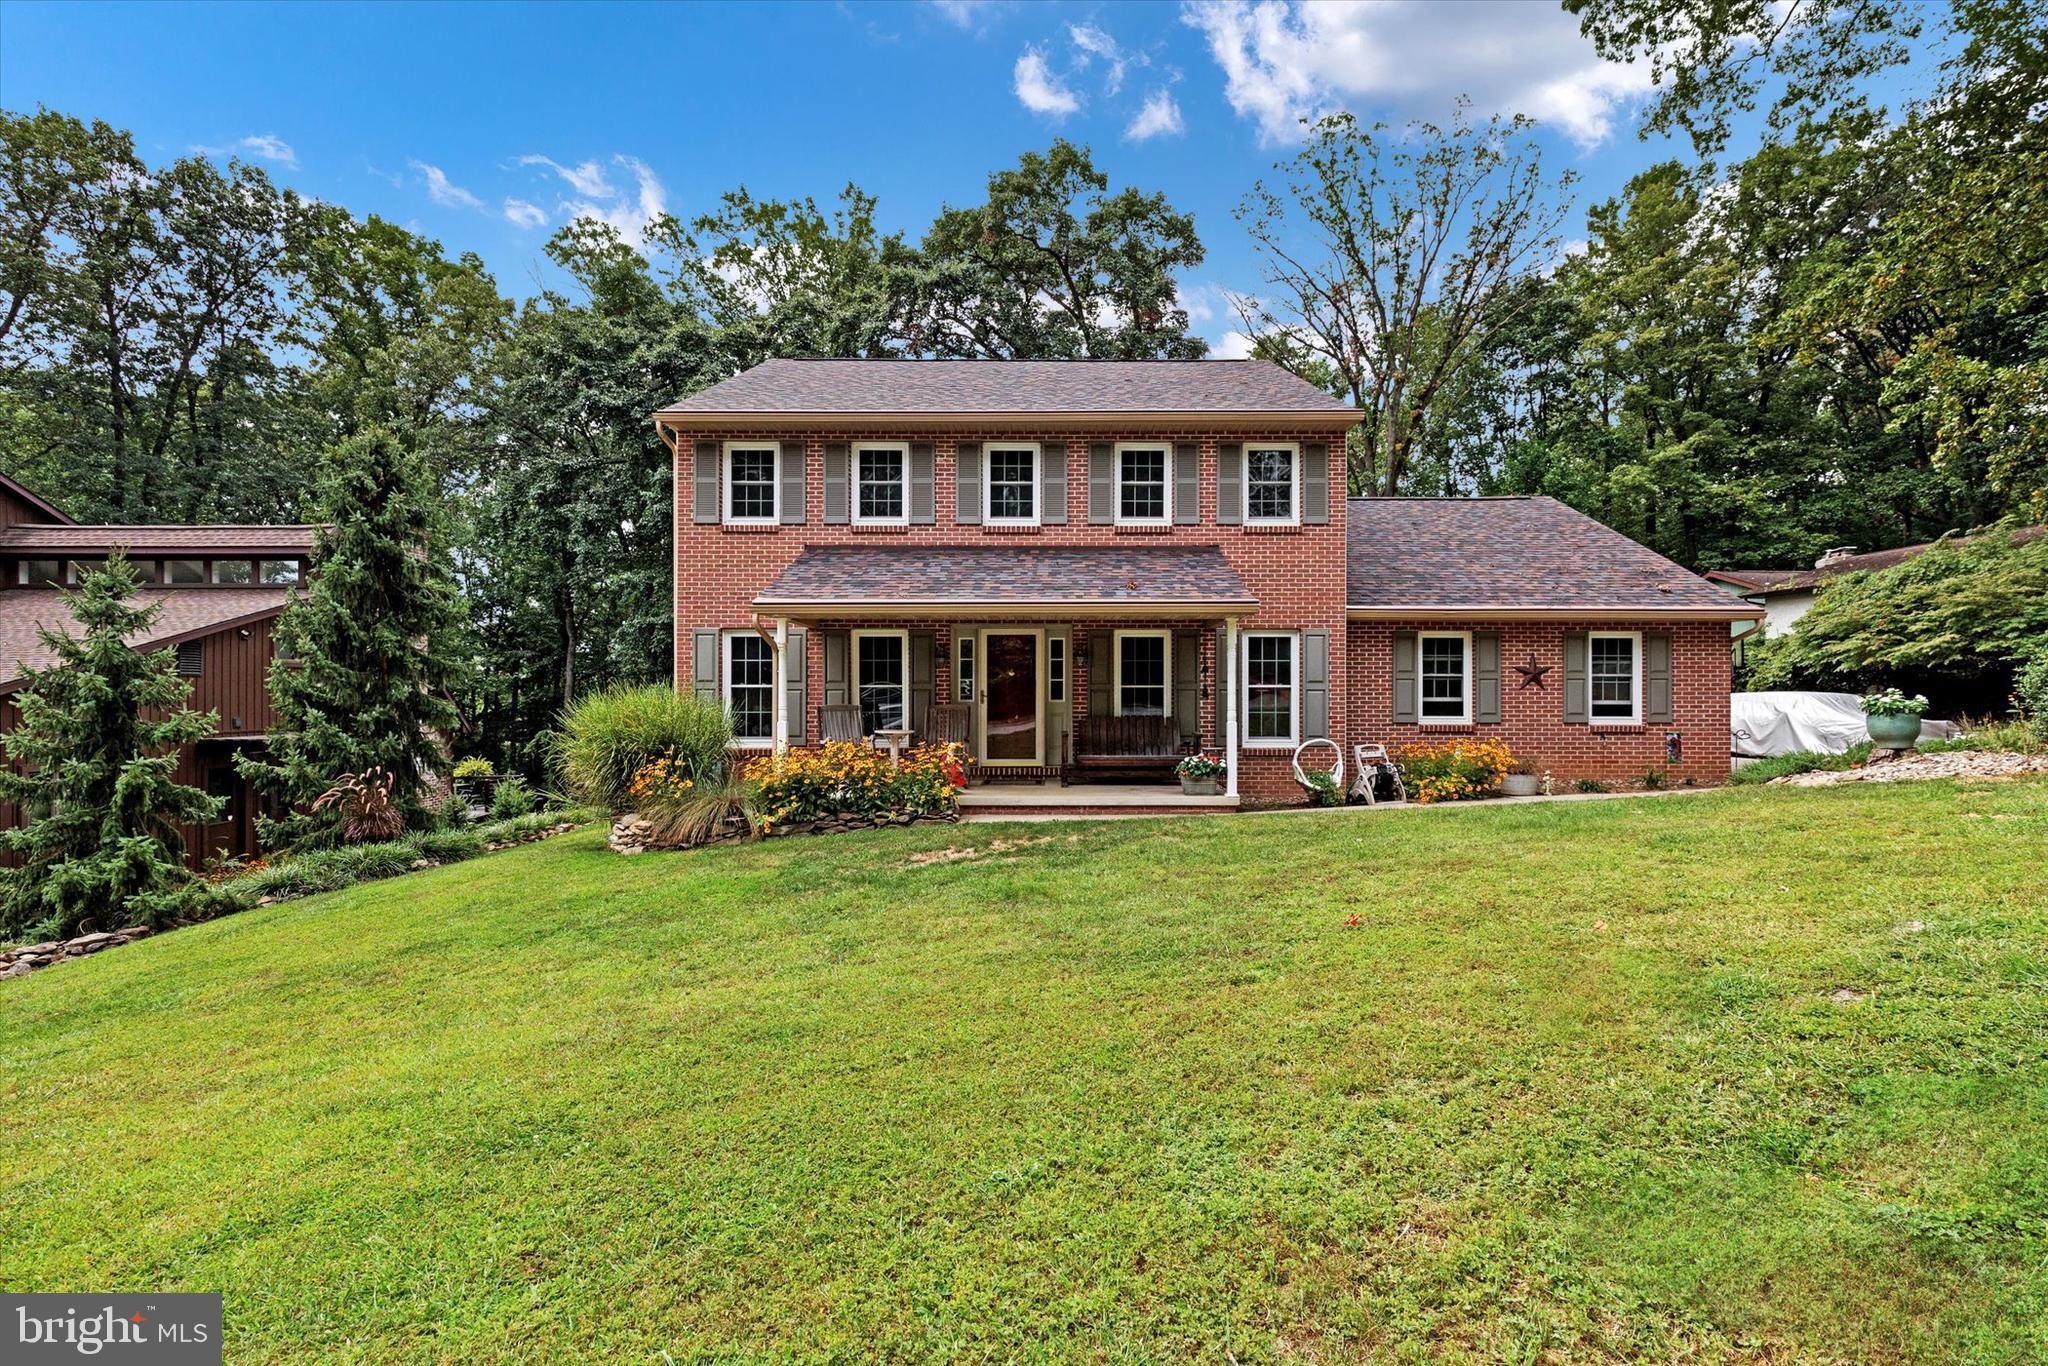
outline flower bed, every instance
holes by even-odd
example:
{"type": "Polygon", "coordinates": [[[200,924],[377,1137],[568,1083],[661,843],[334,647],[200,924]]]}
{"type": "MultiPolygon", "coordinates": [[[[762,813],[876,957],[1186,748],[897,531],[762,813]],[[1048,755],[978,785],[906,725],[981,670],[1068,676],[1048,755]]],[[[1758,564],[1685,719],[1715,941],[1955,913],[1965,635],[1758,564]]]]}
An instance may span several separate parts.
{"type": "Polygon", "coordinates": [[[1500,740],[1455,739],[1442,742],[1413,744],[1395,749],[1391,757],[1401,768],[1409,799],[1422,803],[1461,800],[1491,795],[1516,762],[1508,746],[1500,740]]]}
{"type": "Polygon", "coordinates": [[[837,829],[844,818],[856,818],[850,828],[920,819],[950,819],[957,811],[955,798],[965,779],[961,746],[952,744],[920,747],[905,754],[899,764],[892,765],[887,756],[859,744],[840,742],[786,753],[779,762],[772,758],[756,759],[747,774],[756,783],[758,808],[769,831],[829,821],[837,829]]]}

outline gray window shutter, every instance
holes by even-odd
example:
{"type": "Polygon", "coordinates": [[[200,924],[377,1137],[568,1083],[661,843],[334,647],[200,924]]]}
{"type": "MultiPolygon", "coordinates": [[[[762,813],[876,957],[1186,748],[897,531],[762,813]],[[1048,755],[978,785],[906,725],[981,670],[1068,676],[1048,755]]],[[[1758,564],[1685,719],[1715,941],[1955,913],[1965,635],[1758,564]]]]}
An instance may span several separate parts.
{"type": "Polygon", "coordinates": [[[1199,448],[1196,443],[1182,442],[1173,446],[1174,474],[1174,496],[1173,519],[1176,524],[1199,524],[1200,516],[1199,448]]]}
{"type": "Polygon", "coordinates": [[[1040,480],[1041,504],[1040,521],[1049,525],[1064,525],[1067,521],[1068,446],[1065,437],[1045,439],[1041,444],[1041,458],[1040,480]]]}
{"type": "Polygon", "coordinates": [[[1588,636],[1581,632],[1565,633],[1563,640],[1564,664],[1563,719],[1567,724],[1585,724],[1589,722],[1588,690],[1588,636]]]}
{"type": "Polygon", "coordinates": [[[824,497],[823,519],[828,524],[847,524],[850,518],[849,465],[849,446],[843,442],[825,443],[823,450],[824,497]]]}
{"type": "Polygon", "coordinates": [[[1418,638],[1415,632],[1395,632],[1392,637],[1393,673],[1393,721],[1398,724],[1419,723],[1418,638]]]}
{"type": "Polygon", "coordinates": [[[1489,632],[1473,634],[1474,719],[1476,723],[1500,723],[1502,718],[1501,683],[1501,635],[1489,632]]]}
{"type": "Polygon", "coordinates": [[[719,444],[714,441],[700,441],[695,444],[693,462],[694,488],[693,521],[698,524],[717,523],[722,520],[721,461],[719,444]]]}
{"type": "Polygon", "coordinates": [[[1089,484],[1088,519],[1091,524],[1108,524],[1114,522],[1114,447],[1112,443],[1096,442],[1089,446],[1089,484]]]}
{"type": "Polygon", "coordinates": [[[1302,450],[1302,519],[1305,524],[1327,524],[1329,519],[1330,493],[1328,471],[1328,452],[1325,442],[1304,443],[1302,450]]]}
{"type": "Polygon", "coordinates": [[[1661,632],[1643,634],[1645,694],[1643,716],[1647,724],[1670,724],[1674,721],[1673,686],[1673,639],[1670,633],[1661,632]]]}
{"type": "Polygon", "coordinates": [[[791,629],[788,633],[785,654],[785,673],[784,686],[787,741],[792,745],[806,744],[806,724],[808,712],[806,693],[806,655],[807,633],[802,629],[791,629]]]}
{"type": "Polygon", "coordinates": [[[973,525],[981,523],[983,507],[982,480],[984,473],[984,456],[982,443],[962,441],[956,445],[956,524],[973,525]]]}
{"type": "Polygon", "coordinates": [[[914,442],[909,447],[909,522],[913,524],[933,524],[935,519],[934,446],[932,442],[914,442]]]}
{"type": "Polygon", "coordinates": [[[934,698],[936,653],[934,632],[914,631],[909,634],[910,662],[910,725],[921,741],[927,730],[928,714],[934,698]]]}
{"type": "Polygon", "coordinates": [[[715,629],[698,629],[693,632],[693,690],[698,697],[716,700],[720,696],[719,679],[719,632],[715,629]]]}
{"type": "Polygon", "coordinates": [[[1094,630],[1089,632],[1087,639],[1089,647],[1088,715],[1104,717],[1115,714],[1112,693],[1115,643],[1113,633],[1108,630],[1094,630]]]}
{"type": "Polygon", "coordinates": [[[1330,738],[1330,632],[1323,630],[1310,630],[1303,633],[1301,639],[1301,718],[1303,739],[1330,738]]]}
{"type": "Polygon", "coordinates": [[[778,473],[780,480],[780,523],[800,525],[805,522],[807,443],[802,440],[781,442],[778,455],[778,473]]]}
{"type": "Polygon", "coordinates": [[[1199,737],[1200,711],[1199,634],[1194,632],[1176,632],[1173,637],[1173,663],[1174,711],[1179,724],[1179,733],[1184,741],[1197,741],[1199,737]]]}
{"type": "Polygon", "coordinates": [[[1220,525],[1241,525],[1243,520],[1243,493],[1242,488],[1243,448],[1241,443],[1229,442],[1218,445],[1218,505],[1217,520],[1220,525]]]}
{"type": "Polygon", "coordinates": [[[849,683],[849,635],[844,632],[829,632],[822,637],[823,669],[823,704],[827,706],[846,705],[852,701],[849,683]]]}

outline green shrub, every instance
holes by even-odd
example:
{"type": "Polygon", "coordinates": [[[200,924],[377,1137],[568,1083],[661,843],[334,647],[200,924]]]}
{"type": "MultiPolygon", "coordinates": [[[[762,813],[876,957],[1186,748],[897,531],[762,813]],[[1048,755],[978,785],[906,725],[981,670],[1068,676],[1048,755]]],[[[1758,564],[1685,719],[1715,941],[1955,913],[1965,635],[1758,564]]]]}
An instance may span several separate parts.
{"type": "Polygon", "coordinates": [[[1985,722],[1966,722],[1963,735],[1953,739],[1921,741],[1917,748],[1924,753],[1971,751],[2007,752],[2029,754],[2039,753],[2048,748],[2048,738],[2027,721],[1985,722]]]}
{"type": "Polygon", "coordinates": [[[458,761],[452,769],[452,776],[458,780],[494,777],[497,770],[489,759],[479,756],[471,756],[458,761]]]}
{"type": "Polygon", "coordinates": [[[1658,790],[1664,787],[1665,775],[1661,770],[1652,769],[1646,771],[1643,777],[1643,784],[1646,790],[1658,790]]]}
{"type": "Polygon", "coordinates": [[[576,801],[617,813],[631,808],[630,785],[636,773],[652,760],[666,756],[695,781],[715,778],[723,771],[732,737],[729,718],[722,704],[665,686],[611,687],[579,699],[561,718],[560,729],[551,739],[552,756],[566,792],[576,801]]]}
{"type": "Polygon", "coordinates": [[[1841,771],[1863,763],[1873,748],[1871,741],[1863,741],[1838,754],[1802,751],[1765,758],[1733,770],[1729,780],[1732,785],[1751,785],[1767,782],[1779,777],[1814,771],[1841,771]]]}
{"type": "Polygon", "coordinates": [[[2025,659],[2015,676],[2014,699],[2021,716],[2030,723],[2036,737],[2043,742],[2048,742],[2048,637],[2044,637],[2025,659]]]}
{"type": "Polygon", "coordinates": [[[1588,778],[1582,778],[1575,781],[1573,785],[1576,791],[1583,793],[1602,793],[1608,791],[1607,785],[1600,780],[1588,778]]]}
{"type": "Polygon", "coordinates": [[[532,813],[536,804],[536,795],[521,777],[514,775],[501,780],[494,791],[490,810],[492,817],[499,820],[505,820],[532,813]]]}
{"type": "Polygon", "coordinates": [[[556,807],[514,818],[475,827],[474,832],[482,843],[502,843],[521,838],[566,822],[580,824],[608,818],[610,813],[594,808],[562,808],[556,807]]]}
{"type": "Polygon", "coordinates": [[[1311,770],[1304,773],[1308,785],[1311,803],[1320,807],[1334,807],[1343,805],[1343,793],[1331,772],[1323,770],[1311,770]]]}
{"type": "Polygon", "coordinates": [[[483,853],[485,841],[475,827],[419,833],[402,842],[410,845],[418,856],[437,863],[456,862],[483,853]]]}
{"type": "Polygon", "coordinates": [[[436,813],[436,829],[460,829],[471,823],[469,802],[459,794],[451,793],[438,807],[436,813]]]}

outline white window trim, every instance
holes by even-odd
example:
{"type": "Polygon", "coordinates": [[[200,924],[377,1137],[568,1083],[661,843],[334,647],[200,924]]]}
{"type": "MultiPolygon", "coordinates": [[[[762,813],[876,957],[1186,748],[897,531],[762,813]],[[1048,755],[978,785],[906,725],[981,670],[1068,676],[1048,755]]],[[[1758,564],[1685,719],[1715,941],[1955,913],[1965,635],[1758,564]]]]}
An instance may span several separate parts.
{"type": "Polygon", "coordinates": [[[1173,649],[1171,632],[1166,630],[1118,630],[1113,632],[1112,645],[1112,710],[1114,715],[1123,716],[1122,681],[1122,642],[1128,638],[1152,637],[1162,640],[1162,675],[1163,687],[1162,714],[1170,718],[1173,714],[1174,690],[1173,667],[1173,649]]]}
{"type": "Polygon", "coordinates": [[[1240,748],[1292,748],[1300,742],[1301,724],[1301,646],[1299,633],[1276,631],[1248,631],[1241,634],[1241,685],[1244,693],[1240,703],[1240,714],[1244,719],[1240,748]],[[1251,681],[1251,641],[1261,639],[1282,639],[1288,642],[1290,661],[1290,717],[1288,734],[1284,737],[1251,737],[1249,733],[1251,681]]]}
{"type": "Polygon", "coordinates": [[[1246,525],[1276,526],[1299,526],[1301,521],[1302,492],[1302,458],[1299,442],[1244,442],[1240,452],[1240,484],[1244,506],[1244,521],[1246,525]],[[1268,450],[1288,450],[1291,454],[1291,504],[1289,514],[1281,518],[1256,517],[1251,514],[1252,498],[1250,457],[1254,448],[1268,450]]]}
{"type": "Polygon", "coordinates": [[[1045,639],[1045,692],[1048,703],[1065,706],[1070,695],[1071,651],[1065,636],[1048,633],[1045,639]],[[1055,654],[1057,654],[1058,672],[1057,678],[1059,695],[1053,696],[1055,654]]]}
{"type": "Polygon", "coordinates": [[[1593,726],[1638,726],[1642,724],[1644,658],[1641,632],[1617,631],[1592,631],[1588,633],[1586,697],[1588,723],[1593,726]],[[1593,694],[1593,663],[1592,642],[1601,639],[1626,639],[1632,642],[1633,676],[1631,686],[1631,711],[1626,717],[1596,715],[1593,694]]]}
{"type": "Polygon", "coordinates": [[[954,633],[953,689],[957,703],[973,704],[981,684],[980,669],[979,633],[967,628],[954,633]]]}
{"type": "Polygon", "coordinates": [[[986,525],[1008,527],[1035,527],[1040,525],[1042,511],[1044,450],[1040,443],[999,441],[984,443],[982,476],[983,492],[982,518],[986,525]],[[1027,518],[997,517],[994,512],[992,467],[994,452],[999,451],[1029,451],[1032,457],[1031,484],[1033,514],[1027,518]]]}
{"type": "MultiPolygon", "coordinates": [[[[721,642],[722,667],[720,681],[720,693],[729,715],[732,711],[733,673],[734,658],[730,642],[742,637],[763,638],[754,630],[729,630],[722,633],[721,642]]],[[[762,737],[734,737],[733,744],[735,748],[756,749],[770,749],[774,742],[774,709],[777,704],[778,682],[774,670],[774,648],[772,642],[768,642],[770,669],[770,733],[762,737]]]]}
{"type": "Polygon", "coordinates": [[[1473,649],[1471,632],[1437,630],[1417,632],[1416,681],[1416,706],[1418,724],[1425,726],[1473,725],[1473,649]],[[1462,644],[1462,695],[1461,712],[1457,717],[1425,715],[1423,642],[1430,639],[1459,639],[1462,644]]]}
{"type": "Polygon", "coordinates": [[[861,642],[867,638],[888,638],[897,641],[902,664],[901,709],[904,726],[908,727],[911,720],[911,664],[908,647],[909,633],[908,629],[863,629],[850,632],[849,685],[852,703],[858,707],[861,702],[862,686],[860,674],[861,642]]]}
{"type": "Polygon", "coordinates": [[[1173,443],[1168,442],[1131,441],[1117,443],[1114,448],[1113,493],[1113,522],[1119,526],[1167,526],[1173,524],[1175,475],[1173,443]],[[1128,517],[1123,514],[1121,493],[1124,486],[1122,456],[1127,451],[1157,451],[1162,453],[1162,515],[1155,518],[1128,517]]]}
{"type": "Polygon", "coordinates": [[[870,526],[908,526],[910,522],[911,491],[910,444],[906,441],[855,441],[850,443],[848,467],[849,481],[849,511],[853,525],[870,526]],[[893,517],[864,517],[860,511],[861,473],[861,456],[864,451],[895,451],[901,456],[902,515],[893,517]]]}
{"type": "Polygon", "coordinates": [[[721,479],[721,509],[724,523],[731,525],[779,525],[781,512],[781,485],[783,446],[780,442],[750,440],[727,441],[723,448],[721,479]],[[773,512],[765,517],[740,517],[732,514],[733,472],[733,454],[740,451],[770,450],[774,452],[774,465],[770,481],[773,512]]]}

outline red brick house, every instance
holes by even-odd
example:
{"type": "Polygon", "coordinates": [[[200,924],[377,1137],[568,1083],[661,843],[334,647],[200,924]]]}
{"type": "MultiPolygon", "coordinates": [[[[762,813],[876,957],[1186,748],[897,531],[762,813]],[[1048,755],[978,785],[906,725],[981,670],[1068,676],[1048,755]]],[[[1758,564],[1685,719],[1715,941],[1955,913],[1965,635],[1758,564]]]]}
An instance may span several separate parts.
{"type": "MultiPolygon", "coordinates": [[[[141,571],[148,585],[140,597],[162,603],[162,612],[147,639],[130,643],[176,650],[178,672],[192,681],[192,708],[219,714],[217,735],[181,752],[175,778],[226,800],[218,822],[183,829],[188,859],[195,867],[224,850],[242,857],[256,853],[252,794],[233,766],[238,751],[261,744],[273,718],[265,678],[272,659],[271,630],[291,587],[303,581],[316,528],[300,525],[80,525],[18,482],[0,474],[0,734],[12,729],[19,719],[11,696],[22,684],[22,666],[43,667],[52,662],[37,629],[45,625],[69,632],[75,623],[59,598],[59,586],[75,586],[84,572],[119,547],[141,571]]],[[[19,823],[19,812],[0,803],[0,827],[19,823]]]]}
{"type": "Polygon", "coordinates": [[[784,360],[768,362],[659,411],[654,420],[675,456],[676,682],[728,702],[744,746],[815,744],[831,728],[963,735],[981,765],[970,803],[1177,807],[1169,754],[1199,748],[1228,757],[1229,787],[1214,805],[1302,800],[1291,762],[1300,742],[1320,736],[1350,747],[1454,735],[1496,736],[1561,777],[1719,781],[1728,772],[1729,627],[1757,610],[1552,499],[1346,499],[1345,436],[1357,413],[1268,362],[1037,362],[784,360]],[[1147,780],[1113,789],[1063,784],[1096,774],[1147,780]]]}

